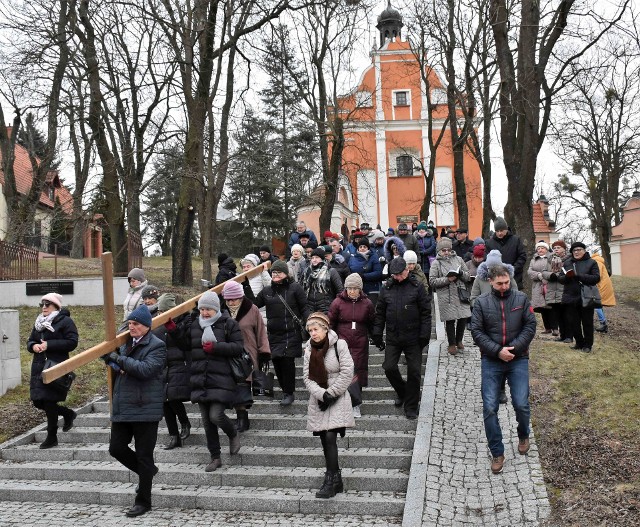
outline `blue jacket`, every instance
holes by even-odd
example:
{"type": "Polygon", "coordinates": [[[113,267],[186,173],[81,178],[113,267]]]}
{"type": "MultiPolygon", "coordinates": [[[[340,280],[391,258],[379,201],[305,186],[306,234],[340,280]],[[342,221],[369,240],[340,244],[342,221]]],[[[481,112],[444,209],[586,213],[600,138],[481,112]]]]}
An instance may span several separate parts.
{"type": "Polygon", "coordinates": [[[159,422],[163,416],[164,389],[163,375],[166,359],[166,344],[150,331],[133,347],[131,338],[117,351],[121,356],[121,372],[115,373],[116,378],[113,391],[111,421],[116,422],[159,422]]]}
{"type": "Polygon", "coordinates": [[[369,250],[367,259],[361,252],[356,252],[349,261],[350,272],[359,274],[363,280],[363,289],[364,293],[378,292],[382,281],[382,268],[376,251],[369,250]]]}

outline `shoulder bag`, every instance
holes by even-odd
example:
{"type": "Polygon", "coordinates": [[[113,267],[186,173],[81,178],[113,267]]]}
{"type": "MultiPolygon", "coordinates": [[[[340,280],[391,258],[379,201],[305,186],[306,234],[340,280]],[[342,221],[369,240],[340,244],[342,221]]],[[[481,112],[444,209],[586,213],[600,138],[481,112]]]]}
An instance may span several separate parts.
{"type": "MultiPolygon", "coordinates": [[[[76,375],[74,372],[70,372],[56,379],[48,384],[53,388],[63,392],[67,392],[70,388],[72,384],[76,377],[76,375]]],[[[55,366],[59,363],[49,358],[48,359],[45,353],[45,361],[43,370],[46,370],[55,366]]]]}
{"type": "Polygon", "coordinates": [[[298,325],[300,330],[304,332],[306,329],[301,319],[299,318],[288,304],[284,298],[278,293],[274,291],[285,307],[291,316],[294,322],[294,323],[298,325]]]}
{"type": "MultiPolygon", "coordinates": [[[[249,353],[244,348],[239,356],[228,357],[228,360],[233,378],[236,384],[246,384],[249,377],[253,371],[253,362],[249,353]]],[[[228,324],[225,322],[225,341],[228,342],[229,338],[228,324]]]]}
{"type": "Polygon", "coordinates": [[[582,306],[585,308],[602,308],[602,303],[601,296],[598,289],[596,285],[587,285],[580,282],[582,306]]]}

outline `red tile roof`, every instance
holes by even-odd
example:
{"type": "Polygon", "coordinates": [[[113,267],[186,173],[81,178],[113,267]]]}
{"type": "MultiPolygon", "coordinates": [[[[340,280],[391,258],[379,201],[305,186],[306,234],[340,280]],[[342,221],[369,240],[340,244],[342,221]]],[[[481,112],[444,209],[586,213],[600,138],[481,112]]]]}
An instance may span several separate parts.
{"type": "Polygon", "coordinates": [[[543,204],[539,202],[533,203],[533,227],[535,233],[550,233],[555,232],[555,223],[549,219],[545,219],[545,216],[543,212],[543,204]]]}
{"type": "MultiPolygon", "coordinates": [[[[23,146],[16,144],[15,149],[14,171],[18,193],[26,195],[31,187],[33,179],[31,165],[27,151],[23,146]]],[[[61,182],[57,171],[51,169],[46,177],[46,182],[54,187],[54,196],[58,198],[64,212],[70,215],[73,210],[73,200],[70,192],[61,182]]],[[[55,203],[49,197],[46,187],[41,194],[39,202],[42,206],[53,209],[55,203]]],[[[0,185],[4,185],[4,174],[0,165],[0,185]]],[[[0,151],[0,162],[3,157],[0,151]]],[[[12,131],[8,129],[9,135],[12,131]]]]}

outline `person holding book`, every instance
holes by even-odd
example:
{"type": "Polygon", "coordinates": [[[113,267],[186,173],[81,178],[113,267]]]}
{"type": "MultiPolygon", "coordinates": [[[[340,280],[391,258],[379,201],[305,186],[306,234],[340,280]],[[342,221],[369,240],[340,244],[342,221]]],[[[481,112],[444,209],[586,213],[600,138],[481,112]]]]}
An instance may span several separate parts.
{"type": "Polygon", "coordinates": [[[429,284],[431,288],[437,295],[441,321],[445,322],[448,344],[448,353],[455,356],[458,351],[464,350],[463,338],[465,329],[466,321],[471,315],[469,300],[469,293],[465,285],[471,280],[465,261],[453,251],[451,238],[442,237],[437,244],[437,256],[429,271],[429,284]]]}

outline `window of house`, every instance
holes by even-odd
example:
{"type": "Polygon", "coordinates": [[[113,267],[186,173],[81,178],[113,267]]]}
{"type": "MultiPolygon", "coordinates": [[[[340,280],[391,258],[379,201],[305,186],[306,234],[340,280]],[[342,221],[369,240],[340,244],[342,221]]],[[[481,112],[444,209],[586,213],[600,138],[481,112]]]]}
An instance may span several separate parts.
{"type": "Polygon", "coordinates": [[[414,171],[413,166],[413,157],[409,155],[401,155],[396,158],[396,173],[397,177],[408,176],[413,176],[414,171]]]}
{"type": "Polygon", "coordinates": [[[55,201],[55,187],[51,186],[48,189],[48,196],[51,201],[55,201]]]}
{"type": "Polygon", "coordinates": [[[397,91],[399,92],[395,92],[395,105],[398,106],[406,106],[409,104],[408,99],[408,92],[406,91],[397,91]]]}

